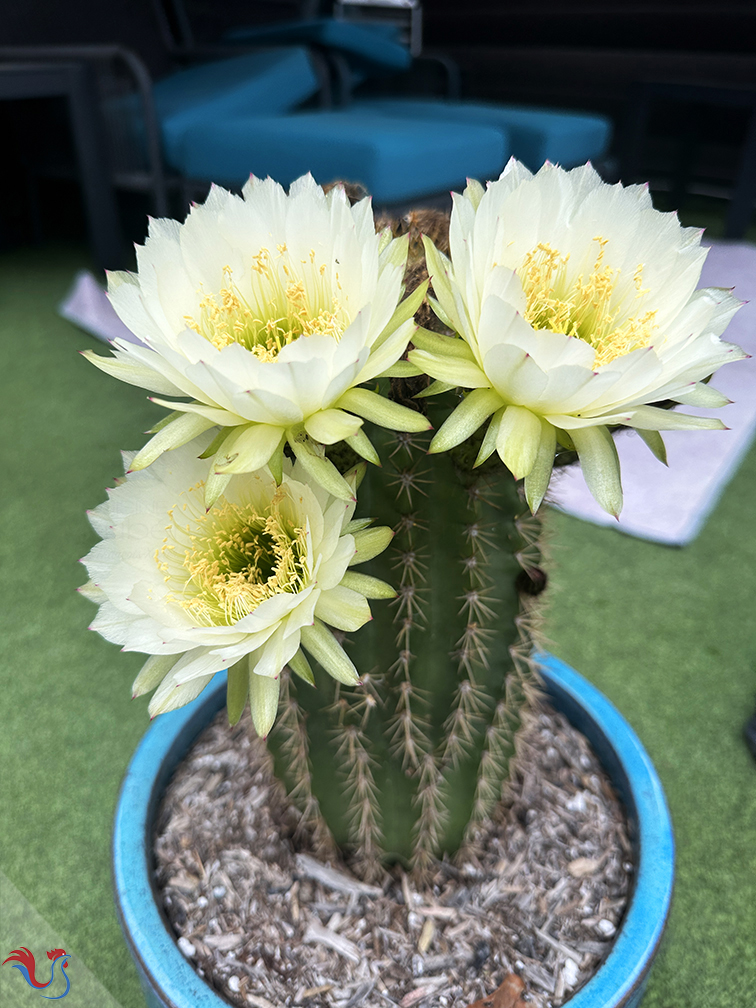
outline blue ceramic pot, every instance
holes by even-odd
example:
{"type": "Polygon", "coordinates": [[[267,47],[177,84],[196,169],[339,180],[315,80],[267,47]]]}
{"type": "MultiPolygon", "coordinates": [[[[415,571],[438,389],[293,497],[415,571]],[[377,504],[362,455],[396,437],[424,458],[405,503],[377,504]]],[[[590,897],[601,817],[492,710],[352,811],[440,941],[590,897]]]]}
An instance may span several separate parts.
{"type": "MultiPolygon", "coordinates": [[[[674,848],[671,824],[661,784],[645,750],[628,724],[604,696],[571,668],[550,655],[540,656],[546,691],[552,703],[587,737],[625,804],[632,825],[637,869],[629,905],[612,950],[598,972],[569,1002],[570,1008],[637,1008],[666,923],[672,893],[674,848]]],[[[140,976],[148,1008],[221,1008],[228,1002],[201,980],[178,948],[153,887],[152,829],[160,798],[174,770],[202,730],[225,704],[225,673],[196,700],[180,710],[160,716],[147,731],[128,768],[117,807],[113,840],[114,878],[118,915],[140,976]]]]}

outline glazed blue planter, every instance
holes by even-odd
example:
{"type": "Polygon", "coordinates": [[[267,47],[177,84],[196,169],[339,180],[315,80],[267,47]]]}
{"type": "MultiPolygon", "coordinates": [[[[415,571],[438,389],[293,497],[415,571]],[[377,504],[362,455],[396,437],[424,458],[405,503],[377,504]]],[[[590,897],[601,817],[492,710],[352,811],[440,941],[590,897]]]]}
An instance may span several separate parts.
{"type": "MultiPolygon", "coordinates": [[[[672,894],[674,845],[670,819],[660,781],[640,741],[613,705],[595,688],[562,661],[548,655],[540,655],[546,692],[555,708],[588,738],[624,803],[631,822],[637,869],[629,905],[609,956],[594,977],[569,1002],[570,1008],[637,1008],[666,924],[672,894]]],[[[148,1008],[221,1008],[229,1003],[200,979],[178,948],[153,886],[152,830],[159,801],[174,770],[202,730],[225,704],[225,674],[220,674],[198,699],[180,710],[160,716],[150,727],[130,763],[119,797],[113,837],[114,881],[119,919],[139,973],[148,1008]]]]}

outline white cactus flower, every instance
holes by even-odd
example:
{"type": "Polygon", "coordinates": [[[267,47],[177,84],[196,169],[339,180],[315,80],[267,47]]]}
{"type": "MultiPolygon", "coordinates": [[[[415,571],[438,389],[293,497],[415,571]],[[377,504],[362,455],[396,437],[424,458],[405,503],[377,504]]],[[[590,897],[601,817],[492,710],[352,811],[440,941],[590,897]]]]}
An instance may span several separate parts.
{"type": "MultiPolygon", "coordinates": [[[[278,677],[286,664],[310,682],[312,677],[302,646],[336,679],[351,684],[359,681],[355,668],[329,628],[353,632],[372,618],[366,598],[392,598],[395,592],[381,580],[352,572],[349,568],[380,553],[393,536],[389,528],[368,528],[368,521],[353,521],[354,503],[335,498],[317,484],[308,483],[302,465],[285,460],[280,486],[267,469],[233,477],[214,506],[207,511],[203,494],[207,463],[199,462],[195,445],[186,445],[162,457],[145,470],[130,473],[89,516],[101,540],[83,560],[91,580],[81,591],[101,607],[91,627],[124,649],[150,655],[134,684],[135,696],[157,688],[149,707],[151,716],[179,707],[195,698],[218,670],[229,668],[229,712],[237,721],[248,697],[258,734],[265,737],[275,718],[278,699],[278,677]]],[[[353,492],[363,463],[346,478],[353,492]]],[[[210,435],[199,437],[199,450],[207,446],[210,435]]],[[[125,453],[125,468],[132,466],[133,454],[125,453]]]]}
{"type": "Polygon", "coordinates": [[[438,315],[461,339],[417,332],[410,360],[437,380],[436,389],[458,386],[471,390],[432,440],[431,451],[442,451],[460,443],[491,417],[477,462],[482,463],[495,449],[516,478],[524,477],[527,500],[535,512],[548,487],[557,442],[577,450],[588,486],[605,511],[619,514],[622,496],[617,455],[607,424],[634,427],[661,460],[665,459],[660,430],[724,427],[720,420],[683,414],[648,405],[665,400],[697,406],[722,406],[729,401],[704,382],[719,366],[747,355],[719,338],[740,303],[726,289],[695,289],[707,250],[700,245],[701,231],[680,226],[675,214],[655,212],[646,186],[605,185],[589,164],[568,172],[548,163],[535,176],[514,159],[487,189],[472,181],[462,196],[455,194],[450,233],[451,262],[426,243],[438,315]]]}
{"type": "Polygon", "coordinates": [[[211,448],[213,477],[207,484],[208,503],[218,496],[231,474],[253,471],[269,463],[278,476],[285,440],[315,479],[346,500],[351,495],[342,478],[323,454],[322,447],[345,439],[359,454],[377,463],[378,458],[362,428],[363,418],[398,430],[417,431],[429,428],[424,416],[358,386],[390,371],[404,352],[415,327],[412,317],[424,294],[423,288],[400,304],[408,240],[376,234],[369,198],[351,207],[341,186],[325,194],[308,174],[292,184],[288,196],[276,182],[251,178],[240,197],[214,186],[204,204],[193,207],[185,223],[154,219],[145,245],[137,249],[138,273],[110,273],[109,295],[116,312],[147,347],[116,339],[115,359],[86,352],[88,359],[113,376],[163,395],[189,397],[191,402],[153,400],[174,410],[131,464],[138,469],[216,425],[223,429],[211,448]]]}

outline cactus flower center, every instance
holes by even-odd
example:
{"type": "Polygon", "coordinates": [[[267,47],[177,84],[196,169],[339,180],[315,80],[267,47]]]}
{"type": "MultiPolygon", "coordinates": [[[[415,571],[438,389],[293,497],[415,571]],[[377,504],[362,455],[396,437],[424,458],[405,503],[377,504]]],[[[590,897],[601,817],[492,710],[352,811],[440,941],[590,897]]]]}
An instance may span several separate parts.
{"type": "MultiPolygon", "coordinates": [[[[593,239],[599,245],[595,260],[588,276],[582,273],[575,279],[568,278],[566,268],[569,257],[547,243],[539,243],[524,256],[522,265],[517,271],[526,296],[525,318],[536,329],[544,329],[576,337],[590,344],[595,350],[595,367],[607,364],[616,358],[651,344],[658,327],[655,322],[656,311],[649,311],[642,315],[630,315],[615,296],[620,270],[604,263],[605,248],[609,240],[599,236],[593,239]]],[[[639,264],[632,277],[638,299],[647,292],[642,286],[643,264],[639,264]]]]}
{"type": "MultiPolygon", "coordinates": [[[[295,263],[284,245],[280,245],[275,257],[264,247],[254,256],[248,283],[244,283],[245,294],[234,281],[231,266],[223,267],[224,283],[217,294],[201,290],[197,316],[187,315],[183,318],[187,326],[202,335],[219,349],[238,342],[260,359],[267,362],[275,360],[283,347],[301,337],[317,334],[327,335],[339,340],[351,321],[339,301],[332,293],[333,280],[325,263],[318,264],[315,251],[311,249],[308,257],[295,263]]],[[[335,277],[336,287],[340,288],[337,272],[335,277]]]]}
{"type": "Polygon", "coordinates": [[[204,483],[197,483],[168,514],[170,521],[161,546],[154,556],[173,598],[201,626],[232,625],[251,613],[264,601],[280,593],[299,593],[309,580],[308,538],[306,529],[296,528],[283,514],[275,497],[268,509],[262,513],[251,503],[234,503],[223,498],[209,511],[205,511],[203,500],[204,483]]]}

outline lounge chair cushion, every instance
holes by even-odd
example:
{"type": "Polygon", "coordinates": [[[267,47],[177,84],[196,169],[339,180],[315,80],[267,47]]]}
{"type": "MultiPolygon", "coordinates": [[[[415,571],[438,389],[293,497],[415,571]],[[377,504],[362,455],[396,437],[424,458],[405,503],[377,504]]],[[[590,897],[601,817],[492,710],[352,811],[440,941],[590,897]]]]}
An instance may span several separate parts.
{"type": "Polygon", "coordinates": [[[272,114],[288,111],[314,95],[319,87],[319,82],[304,47],[272,48],[195,66],[160,80],[154,87],[155,100],[159,116],[163,122],[176,116],[189,115],[201,104],[205,108],[212,104],[221,115],[257,112],[272,114]]]}
{"type": "MultiPolygon", "coordinates": [[[[270,115],[290,111],[317,92],[320,85],[306,51],[303,47],[274,48],[195,66],[158,81],[153,88],[155,108],[166,148],[190,126],[198,115],[202,121],[209,117],[223,118],[250,113],[270,115]]],[[[146,164],[146,138],[142,102],[136,92],[106,101],[104,108],[112,140],[121,153],[134,167],[146,164]]]]}
{"type": "Polygon", "coordinates": [[[356,102],[353,107],[365,116],[403,116],[474,124],[502,129],[509,137],[512,155],[520,160],[532,170],[537,170],[547,160],[568,168],[599,158],[606,152],[611,138],[612,125],[609,119],[599,114],[521,106],[476,103],[386,98],[356,102]]]}
{"type": "Polygon", "coordinates": [[[204,121],[196,121],[165,145],[170,165],[186,176],[239,187],[251,173],[262,177],[269,175],[286,186],[309,170],[321,184],[337,179],[362,183],[380,204],[397,202],[440,192],[463,183],[466,176],[498,177],[510,153],[503,129],[455,122],[440,130],[437,122],[402,117],[366,116],[352,110],[302,112],[280,117],[238,117],[234,120],[208,115],[204,121]]]}
{"type": "Polygon", "coordinates": [[[399,29],[393,25],[371,24],[363,26],[330,18],[309,19],[265,26],[234,29],[225,36],[225,41],[273,45],[316,45],[342,53],[348,60],[353,68],[370,72],[395,72],[408,69],[413,61],[407,48],[399,40],[399,29]]]}

